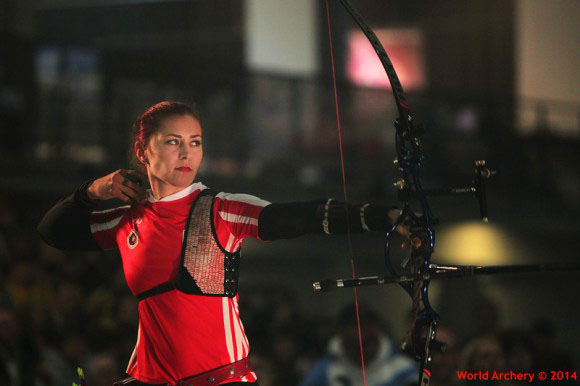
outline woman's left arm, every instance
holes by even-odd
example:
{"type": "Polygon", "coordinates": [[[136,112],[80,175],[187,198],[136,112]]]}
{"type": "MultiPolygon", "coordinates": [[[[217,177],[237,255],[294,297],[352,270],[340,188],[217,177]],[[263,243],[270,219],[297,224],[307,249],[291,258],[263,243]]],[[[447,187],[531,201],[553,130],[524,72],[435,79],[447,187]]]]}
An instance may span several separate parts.
{"type": "MultiPolygon", "coordinates": [[[[271,204],[265,207],[260,214],[258,224],[258,233],[261,240],[268,240],[287,239],[309,234],[338,234],[370,232],[385,232],[391,229],[392,225],[399,218],[400,210],[395,207],[377,204],[349,204],[328,199],[322,200],[300,202],[271,204]]],[[[403,235],[407,235],[407,230],[403,226],[396,229],[403,235]]]]}

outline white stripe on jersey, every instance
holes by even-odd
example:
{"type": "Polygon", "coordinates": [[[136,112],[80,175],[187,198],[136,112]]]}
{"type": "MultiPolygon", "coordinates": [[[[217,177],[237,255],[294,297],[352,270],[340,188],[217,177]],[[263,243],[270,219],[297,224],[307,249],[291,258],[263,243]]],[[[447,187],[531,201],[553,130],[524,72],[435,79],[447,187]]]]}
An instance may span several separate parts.
{"type": "Polygon", "coordinates": [[[235,251],[232,248],[232,244],[234,243],[235,239],[234,235],[230,233],[228,241],[224,249],[229,252],[235,251]]]}
{"type": "Polygon", "coordinates": [[[233,193],[228,193],[220,192],[215,196],[223,200],[236,201],[253,205],[260,207],[268,206],[270,202],[261,199],[252,195],[247,194],[233,193]]]}
{"type": "Polygon", "coordinates": [[[121,219],[124,215],[124,213],[119,216],[120,217],[114,218],[114,219],[107,222],[101,223],[94,223],[90,225],[91,232],[94,233],[101,231],[107,230],[113,228],[117,225],[118,225],[121,219]]]}
{"type": "Polygon", "coordinates": [[[129,373],[133,371],[137,365],[138,358],[137,357],[137,348],[139,345],[141,334],[141,327],[139,323],[137,335],[137,340],[136,344],[129,361],[128,367],[125,373],[129,373]]]}
{"type": "Polygon", "coordinates": [[[130,208],[130,205],[124,205],[126,206],[122,206],[110,209],[103,210],[97,211],[93,211],[92,214],[97,214],[97,215],[101,214],[105,214],[111,212],[119,210],[124,209],[130,208]]]}
{"type": "Polygon", "coordinates": [[[232,308],[234,329],[236,340],[236,345],[237,353],[236,360],[241,360],[243,357],[243,345],[244,347],[243,340],[243,336],[239,323],[239,319],[237,315],[236,314],[235,309],[233,303],[230,298],[230,305],[232,308]]]}
{"type": "Polygon", "coordinates": [[[222,303],[224,322],[224,329],[226,338],[226,342],[227,348],[231,363],[235,362],[234,357],[234,350],[232,338],[232,332],[230,320],[230,316],[229,297],[222,297],[222,303]]]}
{"type": "Polygon", "coordinates": [[[233,251],[238,251],[241,247],[241,243],[245,240],[241,239],[235,244],[233,251]]]}
{"type": "Polygon", "coordinates": [[[233,302],[234,306],[235,314],[237,316],[237,320],[242,333],[243,343],[246,355],[246,357],[249,353],[249,343],[244,329],[243,324],[239,315],[239,305],[237,301],[237,298],[233,298],[233,302]]]}
{"type": "Polygon", "coordinates": [[[258,219],[246,216],[237,215],[225,212],[220,211],[219,214],[222,219],[226,221],[234,223],[249,224],[257,226],[258,224],[258,219]]]}
{"type": "Polygon", "coordinates": [[[250,379],[248,379],[248,375],[246,375],[241,378],[241,382],[253,382],[257,380],[257,376],[253,371],[249,373],[250,379]]]}

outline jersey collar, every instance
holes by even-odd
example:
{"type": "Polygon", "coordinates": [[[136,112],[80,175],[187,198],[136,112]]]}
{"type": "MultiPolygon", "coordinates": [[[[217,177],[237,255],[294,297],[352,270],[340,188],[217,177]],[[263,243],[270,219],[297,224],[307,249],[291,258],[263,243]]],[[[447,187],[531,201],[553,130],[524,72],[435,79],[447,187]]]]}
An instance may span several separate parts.
{"type": "Polygon", "coordinates": [[[190,185],[182,190],[160,199],[155,199],[150,188],[148,191],[148,201],[153,203],[156,202],[165,202],[177,200],[185,197],[198,190],[203,190],[208,188],[200,182],[197,182],[190,185]]]}

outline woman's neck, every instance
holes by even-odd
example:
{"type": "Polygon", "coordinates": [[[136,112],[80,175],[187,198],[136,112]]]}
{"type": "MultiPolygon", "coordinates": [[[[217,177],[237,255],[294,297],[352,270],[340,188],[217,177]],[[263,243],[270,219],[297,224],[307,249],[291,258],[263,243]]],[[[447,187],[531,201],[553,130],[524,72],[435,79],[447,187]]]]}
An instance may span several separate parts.
{"type": "Polygon", "coordinates": [[[149,176],[149,180],[153,197],[157,201],[169,196],[170,196],[183,190],[192,185],[190,184],[186,186],[178,186],[172,185],[164,181],[159,179],[154,176],[149,176]]]}

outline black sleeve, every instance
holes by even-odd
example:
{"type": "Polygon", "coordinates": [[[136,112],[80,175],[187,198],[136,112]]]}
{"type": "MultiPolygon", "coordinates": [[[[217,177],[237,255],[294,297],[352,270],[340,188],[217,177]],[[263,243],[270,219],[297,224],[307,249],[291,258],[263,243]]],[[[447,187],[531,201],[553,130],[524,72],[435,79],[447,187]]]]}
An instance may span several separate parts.
{"type": "Polygon", "coordinates": [[[45,215],[39,224],[37,229],[42,239],[49,245],[56,248],[64,250],[73,250],[92,251],[101,249],[93,238],[90,228],[90,215],[92,210],[96,208],[97,202],[88,197],[86,191],[87,187],[92,181],[92,180],[85,183],[75,191],[63,198],[52,207],[45,215]]]}
{"type": "MultiPolygon", "coordinates": [[[[312,201],[287,203],[276,203],[266,206],[262,211],[258,220],[258,233],[261,240],[289,239],[308,234],[326,233],[322,225],[325,215],[325,207],[327,200],[312,201]]],[[[328,234],[344,234],[348,232],[357,233],[365,232],[361,218],[361,207],[363,215],[364,223],[370,231],[384,232],[390,229],[392,225],[387,213],[396,207],[377,204],[362,205],[358,204],[348,204],[334,200],[327,206],[328,234]]]]}

